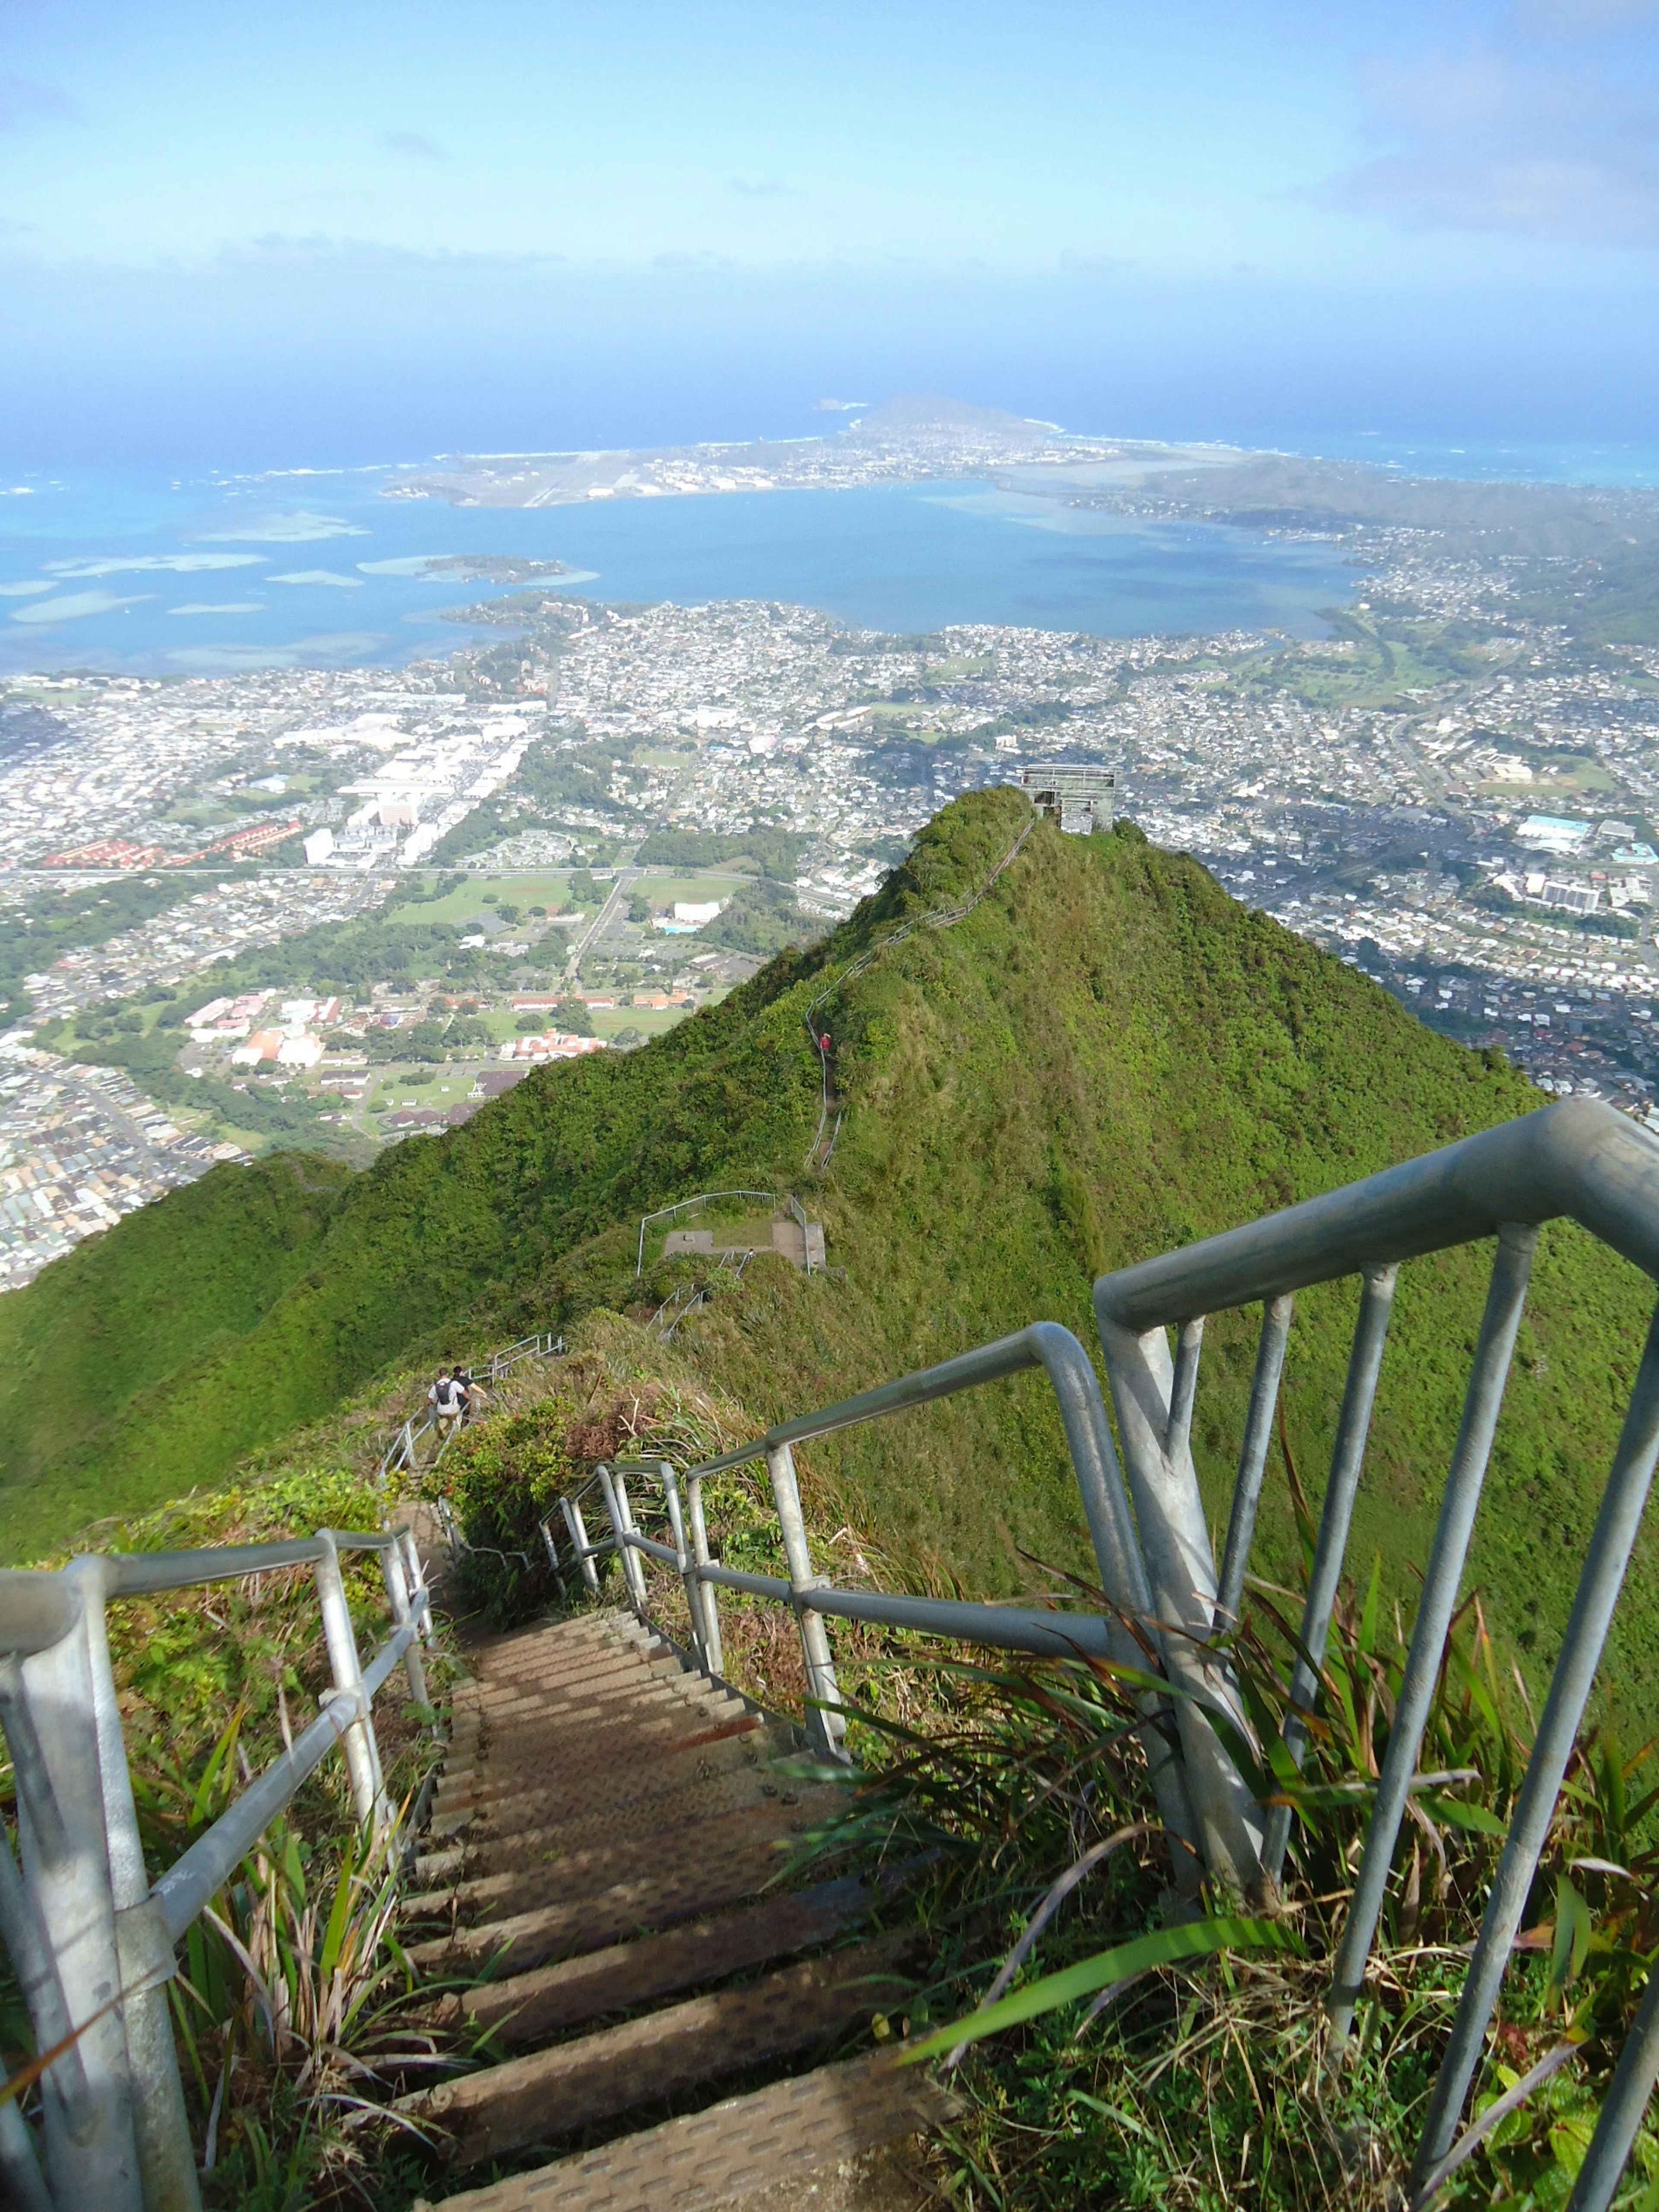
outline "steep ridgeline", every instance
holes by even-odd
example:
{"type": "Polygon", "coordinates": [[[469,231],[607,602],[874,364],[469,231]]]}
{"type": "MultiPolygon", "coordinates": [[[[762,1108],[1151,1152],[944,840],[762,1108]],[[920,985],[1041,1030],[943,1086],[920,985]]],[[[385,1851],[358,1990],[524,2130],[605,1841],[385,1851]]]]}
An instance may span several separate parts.
{"type": "MultiPolygon", "coordinates": [[[[1151,848],[1133,829],[1080,840],[1041,823],[981,903],[949,929],[916,929],[836,990],[834,980],[897,923],[957,906],[987,879],[1029,815],[1018,793],[975,793],[943,811],[878,896],[811,955],[783,954],[746,987],[645,1048],[537,1073],[458,1133],[398,1146],[362,1175],[301,1159],[219,1171],[73,1253],[0,1304],[0,1533],[12,1557],[67,1536],[91,1513],[125,1510],[210,1479],[450,1328],[567,1325],[593,1305],[630,1305],[638,1215],[702,1188],[776,1183],[807,1194],[829,1229],[832,1280],[763,1262],[686,1324],[677,1346],[764,1417],[830,1400],[1046,1316],[1091,1339],[1091,1276],[1376,1170],[1540,1103],[1522,1078],[1428,1032],[1377,988],[1226,896],[1194,862],[1151,848]],[[829,1171],[815,1184],[800,1169],[818,1124],[819,1073],[801,1018],[815,1001],[847,1119],[829,1171]]],[[[1492,1474],[1479,1572],[1521,1646],[1551,1648],[1638,1352],[1648,1300],[1632,1270],[1559,1228],[1547,1234],[1492,1474]]],[[[1030,1377],[818,1447],[805,1466],[823,1501],[890,1553],[895,1573],[1002,1592],[1036,1573],[1023,1553],[1074,1571],[1087,1562],[1072,1487],[1042,1388],[1030,1377]]],[[[1425,1550],[1479,1316],[1485,1262],[1478,1253],[1417,1263],[1401,1282],[1352,1557],[1377,1553],[1402,1595],[1425,1550]]],[[[1317,1506],[1355,1304],[1340,1285],[1301,1300],[1284,1391],[1292,1453],[1317,1506]]],[[[1203,1480],[1221,1514],[1254,1352],[1253,1315],[1212,1322],[1193,1437],[1203,1480]]],[[[1296,1539],[1278,1457],[1261,1529],[1267,1565],[1296,1539]]],[[[1629,1623],[1623,1662],[1659,1680],[1659,1624],[1629,1623]]]]}

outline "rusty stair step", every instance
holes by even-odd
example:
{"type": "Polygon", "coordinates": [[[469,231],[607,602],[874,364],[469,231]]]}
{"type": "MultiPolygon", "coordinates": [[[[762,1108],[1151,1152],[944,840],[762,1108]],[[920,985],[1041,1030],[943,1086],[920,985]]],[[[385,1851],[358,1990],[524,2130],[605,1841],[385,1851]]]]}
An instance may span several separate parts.
{"type": "Polygon", "coordinates": [[[459,2166],[520,2150],[763,2064],[782,2063],[830,2044],[860,2021],[892,2007],[908,1985],[898,1967],[920,1945],[916,1930],[908,1929],[769,1973],[752,1982],[714,1991],[403,2097],[394,2109],[443,2135],[442,2156],[459,2166]]]}
{"type": "MultiPolygon", "coordinates": [[[[456,1876],[450,1887],[437,1887],[406,1897],[403,1911],[411,1919],[524,1911],[539,1906],[565,1908],[574,1915],[592,1899],[594,1905],[623,1893],[642,1901],[656,1890],[678,1897],[690,1883],[703,1902],[691,1909],[708,1909],[757,1890],[780,1868],[780,1845],[845,1804],[844,1790],[835,1785],[823,1785],[766,1798],[699,1824],[696,1867],[664,1869],[664,1854],[659,1832],[628,1832],[602,1844],[562,1854],[554,1849],[526,1853],[524,1863],[483,1873],[478,1854],[459,1848],[417,1861],[417,1868],[456,1876]]],[[[632,1912],[621,1927],[661,1925],[641,1912],[632,1912]]]]}
{"type": "Polygon", "coordinates": [[[526,1759],[513,1771],[493,1776],[488,1768],[458,1784],[453,1796],[434,1806],[441,1817],[465,1805],[495,1833],[531,1826],[547,1826],[601,1811],[628,1814],[681,1788],[689,1778],[705,1781],[733,1771],[756,1770],[788,1755],[794,1749],[791,1739],[745,1717],[740,1722],[687,1735],[680,1743],[633,1737],[596,1757],[526,1759]]]}
{"type": "MultiPolygon", "coordinates": [[[[569,1851],[617,1835],[619,1808],[613,1802],[580,1811],[562,1808],[558,1803],[523,1797],[477,1813],[460,1807],[451,1816],[490,1865],[544,1862],[550,1852],[569,1851]]],[[[720,1746],[707,1755],[709,1772],[688,1771],[671,1786],[635,1800],[628,1808],[629,1824],[683,1830],[689,1822],[719,1815],[770,1797],[799,1794],[768,1777],[762,1765],[721,1759],[720,1746]]]]}
{"type": "Polygon", "coordinates": [[[654,1930],[757,1894],[779,1871],[780,1857],[775,1838],[761,1837],[745,1857],[732,1853],[616,1883],[599,1892],[501,1911],[485,1920],[459,1923],[442,1935],[406,1945],[407,1954],[416,1967],[440,1972],[465,1971],[483,1960],[494,1960],[499,1972],[520,1972],[553,1958],[598,1949],[645,1930],[654,1930]]]}
{"type": "Polygon", "coordinates": [[[902,2068],[884,2052],[819,2068],[525,2173],[431,2203],[417,2202],[411,2212],[713,2212],[784,2183],[807,2183],[814,2174],[950,2120],[960,2108],[920,2067],[902,2068]]]}
{"type": "Polygon", "coordinates": [[[529,2044],[830,1944],[868,1917],[877,1903],[873,1891],[849,1875],[763,1900],[471,1989],[446,2005],[449,2017],[495,2029],[509,2046],[529,2044]]]}
{"type": "Polygon", "coordinates": [[[550,1753],[514,1754],[515,1772],[503,1773],[484,1767],[456,1775],[451,1790],[434,1799],[433,1816],[446,1822],[460,1811],[495,1824],[502,1833],[522,1824],[521,1814],[529,1807],[538,1826],[609,1807],[623,1812],[678,1786],[690,1773],[705,1779],[736,1767],[768,1767],[794,1754],[793,1741],[748,1717],[672,1737],[628,1737],[577,1753],[560,1746],[550,1753]]]}
{"type": "Polygon", "coordinates": [[[571,1696],[588,1686],[612,1688],[634,1684],[663,1686],[690,1680],[703,1680],[671,1652],[653,1661],[620,1649],[581,1661],[564,1662],[551,1668],[526,1664],[516,1671],[485,1676],[481,1681],[480,1708],[489,1713],[520,1698],[543,1698],[556,1700],[571,1696]]]}
{"type": "Polygon", "coordinates": [[[676,1700],[659,1705],[610,1709],[584,1726],[568,1720],[492,1735],[488,1752],[465,1759],[451,1775],[447,1762],[437,1799],[441,1804],[470,1778],[483,1778],[504,1794],[528,1763],[561,1760],[606,1762],[628,1746],[665,1751],[728,1738],[764,1728],[764,1719],[737,1703],[688,1705],[676,1700]]]}

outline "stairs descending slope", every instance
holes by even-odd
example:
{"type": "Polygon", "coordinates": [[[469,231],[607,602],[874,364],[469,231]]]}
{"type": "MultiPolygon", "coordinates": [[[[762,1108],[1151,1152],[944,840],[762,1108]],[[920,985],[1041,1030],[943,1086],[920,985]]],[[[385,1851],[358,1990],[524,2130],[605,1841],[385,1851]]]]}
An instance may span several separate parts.
{"type": "Polygon", "coordinates": [[[497,2176],[441,2201],[454,2212],[684,2212],[741,2204],[757,2212],[897,2212],[926,2198],[906,2142],[950,2112],[950,2101],[919,2069],[898,2070],[883,2053],[823,2063],[877,2013],[899,2008],[922,1955],[915,1930],[884,1925],[879,1897],[850,1875],[786,1892],[767,1889],[788,1838],[824,1817],[840,1792],[771,1771],[799,1736],[700,1674],[628,1615],[589,1615],[498,1638],[475,1653],[476,1678],[457,1692],[451,1744],[404,1917],[441,1930],[409,1945],[412,1960],[434,1979],[491,1963],[493,1976],[443,2000],[449,2019],[492,2029],[506,2058],[403,2099],[402,2111],[440,2136],[450,2166],[497,2176]]]}

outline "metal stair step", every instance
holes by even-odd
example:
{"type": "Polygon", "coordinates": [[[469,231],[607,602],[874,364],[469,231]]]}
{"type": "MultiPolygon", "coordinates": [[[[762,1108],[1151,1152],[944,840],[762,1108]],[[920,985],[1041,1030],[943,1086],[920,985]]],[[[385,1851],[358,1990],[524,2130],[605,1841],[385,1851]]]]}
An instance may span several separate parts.
{"type": "Polygon", "coordinates": [[[583,1668],[610,1674],[626,1668],[639,1671],[687,1671],[684,1662],[666,1639],[653,1638],[646,1641],[606,1635],[579,1646],[534,1641],[475,1653],[473,1662],[479,1680],[489,1688],[520,1681],[550,1685],[572,1679],[583,1668]]]}
{"type": "Polygon", "coordinates": [[[447,1765],[434,1807],[445,1811],[459,1795],[470,1790],[478,1802],[493,1794],[503,1797],[523,1787],[523,1774],[534,1766],[583,1765],[609,1767],[617,1753],[632,1746],[661,1757],[753,1734],[766,1727],[762,1718],[738,1705],[708,1710],[671,1701],[664,1706],[640,1707],[609,1717],[602,1725],[580,1729],[565,1721],[550,1727],[515,1730],[491,1738],[496,1758],[475,1758],[450,1774],[447,1765]]]}
{"type": "MultiPolygon", "coordinates": [[[[844,1792],[833,1784],[777,1794],[699,1824],[695,1866],[663,1872],[664,1852],[657,1831],[629,1832],[604,1843],[569,1852],[530,1848],[521,1863],[480,1872],[481,1855],[461,1847],[419,1860],[416,1871],[453,1875],[453,1885],[410,1895],[403,1908],[410,1917],[524,1911],[539,1905],[567,1907],[574,1911],[623,1893],[641,1903],[657,1889],[676,1895],[708,1877],[702,1910],[757,1890],[781,1864],[779,1845],[844,1804],[844,1792]],[[750,1885],[725,1891],[719,1886],[728,1881],[750,1885]]],[[[640,1910],[619,1923],[622,1928],[661,1924],[640,1910]]]]}
{"type": "MultiPolygon", "coordinates": [[[[520,1799],[503,1808],[490,1808],[487,1816],[460,1808],[450,1818],[465,1826],[488,1866],[544,1862],[550,1854],[571,1851],[617,1835],[617,1809],[613,1804],[568,1814],[532,1799],[520,1799]]],[[[661,1792],[641,1797],[629,1807],[629,1824],[677,1830],[691,1821],[717,1816],[769,1797],[787,1794],[758,1765],[724,1762],[706,1776],[690,1772],[661,1792]]],[[[720,1746],[708,1757],[717,1761],[720,1746]]]]}
{"type": "Polygon", "coordinates": [[[903,1930],[829,1956],[813,1959],[737,1987],[717,1990],[575,2039],[515,2058],[400,2099],[395,2109],[444,2135],[443,2155],[462,2166],[517,2151],[764,2063],[783,2062],[832,2042],[860,2020],[892,2007],[907,1985],[897,1966],[919,1940],[915,1930],[903,1930]]]}
{"type": "Polygon", "coordinates": [[[852,1876],[781,1894],[708,1917],[470,1989],[453,2004],[453,2015],[480,2027],[493,2027],[507,2045],[526,2044],[830,1943],[868,1917],[876,1902],[872,1892],[852,1876]]]}
{"type": "Polygon", "coordinates": [[[738,1720],[670,1735],[630,1731],[578,1751],[560,1744],[553,1751],[508,1749],[504,1763],[512,1771],[486,1763],[457,1773],[449,1791],[434,1799],[433,1815],[444,1820],[465,1809],[474,1820],[492,1821],[502,1832],[519,1824],[521,1810],[529,1806],[538,1825],[611,1806],[622,1812],[679,1785],[690,1771],[705,1778],[735,1766],[766,1766],[793,1754],[794,1741],[745,1715],[738,1720]],[[650,1778],[638,1772],[636,1762],[645,1757],[653,1762],[650,1778]]]}
{"type": "Polygon", "coordinates": [[[658,1797],[677,1792],[689,1778],[705,1781],[734,1771],[756,1770],[788,1753],[792,1743],[746,1718],[677,1742],[639,1741],[631,1754],[627,1743],[613,1746],[608,1754],[568,1762],[542,1758],[494,1781],[487,1769],[459,1787],[445,1814],[470,1804],[477,1820],[498,1834],[532,1826],[544,1826],[606,1811],[629,1814],[658,1797]]]}
{"type": "Polygon", "coordinates": [[[520,1697],[541,1697],[556,1700],[587,1686],[611,1689],[633,1683],[665,1685],[678,1680],[706,1680],[693,1674],[672,1652],[653,1661],[621,1648],[596,1653],[591,1660],[562,1662],[549,1668],[527,1662],[516,1670],[483,1676],[480,1706],[487,1713],[520,1697]]]}
{"type": "Polygon", "coordinates": [[[814,2069],[521,2175],[412,2209],[412,2212],[713,2212],[782,2183],[799,2182],[866,2152],[950,2120],[958,2107],[919,2067],[902,2068],[884,2053],[814,2069]]]}

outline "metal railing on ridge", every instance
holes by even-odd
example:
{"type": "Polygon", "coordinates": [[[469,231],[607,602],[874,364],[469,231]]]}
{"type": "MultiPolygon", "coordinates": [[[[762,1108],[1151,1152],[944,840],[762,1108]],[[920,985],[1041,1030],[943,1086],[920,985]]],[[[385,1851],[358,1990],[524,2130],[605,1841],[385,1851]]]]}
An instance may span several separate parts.
{"type": "MultiPolygon", "coordinates": [[[[771,1429],[731,1453],[678,1470],[667,1459],[611,1462],[556,1504],[585,1587],[598,1595],[599,1559],[617,1553],[632,1604],[643,1618],[648,1601],[641,1556],[672,1567],[684,1585],[696,1657],[714,1674],[723,1668],[716,1593],[723,1589],[790,1607],[797,1616],[810,1694],[805,1725],[820,1753],[839,1757],[846,1726],[825,1621],[836,1617],[1036,1655],[1103,1654],[1145,1672],[1146,1653],[1129,1622],[1160,1652],[1171,1696],[1149,1692],[1141,1710],[1155,1791],[1181,1869],[1200,1863],[1226,1886],[1271,1893],[1283,1863],[1290,1811],[1258,1804],[1209,1717],[1251,1734],[1222,1641],[1239,1614],[1296,1293],[1348,1275],[1360,1278],[1359,1312],[1324,1496],[1284,1741],[1300,1763],[1346,1548],[1400,1266],[1431,1252],[1496,1239],[1486,1303],[1362,1860],[1326,2000],[1334,2042],[1347,2037],[1366,1971],[1468,1549],[1541,1224],[1567,1218],[1659,1279],[1659,1141],[1601,1103],[1575,1098],[1203,1242],[1099,1279],[1093,1302],[1123,1456],[1121,1463],[1096,1372],[1075,1335],[1048,1322],[771,1429]],[[813,1571],[792,1453],[799,1443],[1040,1366],[1054,1392],[1109,1613],[1106,1615],[939,1601],[836,1588],[813,1571]],[[1262,1323],[1223,1559],[1216,1568],[1189,1443],[1206,1316],[1261,1302],[1262,1323]],[[788,1578],[741,1573],[716,1561],[708,1545],[702,1492],[711,1476],[765,1461],[788,1578]],[[634,1522],[627,1478],[644,1474],[660,1483],[671,1542],[647,1538],[634,1522]],[[608,1540],[590,1541],[581,1504],[598,1487],[611,1526],[608,1540]]],[[[1443,2178],[1626,1574],[1659,1452],[1659,1315],[1639,1365],[1525,1776],[1429,2106],[1411,2178],[1414,2202],[1425,2204],[1443,2178]]],[[[1659,1972],[1655,1972],[1616,2069],[1567,2212],[1607,2212],[1659,2072],[1659,1972]]],[[[562,1574],[550,1514],[541,1531],[556,1572],[562,1574]]]]}
{"type": "Polygon", "coordinates": [[[642,1276],[644,1251],[647,1231],[653,1224],[662,1222],[693,1208],[732,1199],[758,1200],[774,1209],[781,1203],[801,1231],[803,1238],[803,1264],[805,1272],[813,1273],[809,1218],[793,1193],[783,1194],[750,1188],[702,1192],[641,1216],[639,1223],[636,1256],[636,1279],[642,1276]]]}
{"type": "Polygon", "coordinates": [[[0,1932],[29,2010],[37,2050],[58,2054],[41,2074],[39,2136],[14,2096],[0,2104],[0,2181],[9,2201],[31,2212],[198,2212],[201,2200],[166,1986],[176,1970],[175,1946],[302,1784],[337,1748],[343,1751],[356,1817],[382,1832],[391,1818],[373,1717],[374,1698],[400,1663],[411,1701],[424,1708],[428,1696],[420,1643],[432,1635],[429,1595],[414,1531],[403,1526],[374,1534],[323,1529],[310,1537],[202,1550],[82,1555],[60,1571],[0,1570],[0,1718],[15,1771],[20,1860],[0,1835],[0,1932]],[[153,1883],[146,1871],[109,1648],[106,1610],[122,1599],[248,1578],[307,1565],[313,1569],[333,1686],[319,1716],[153,1883]],[[378,1554],[392,1631],[366,1666],[361,1660],[339,1561],[353,1552],[378,1554]]]}
{"type": "MultiPolygon", "coordinates": [[[[498,1383],[525,1362],[562,1356],[565,1349],[564,1338],[545,1332],[526,1337],[491,1354],[475,1380],[489,1384],[498,1383]]],[[[418,1449],[421,1439],[438,1429],[440,1417],[430,1402],[419,1419],[411,1414],[394,1435],[377,1468],[377,1480],[383,1484],[392,1472],[416,1468],[419,1463],[418,1449]]],[[[455,1432],[453,1426],[441,1440],[427,1471],[439,1464],[455,1432]]]]}

